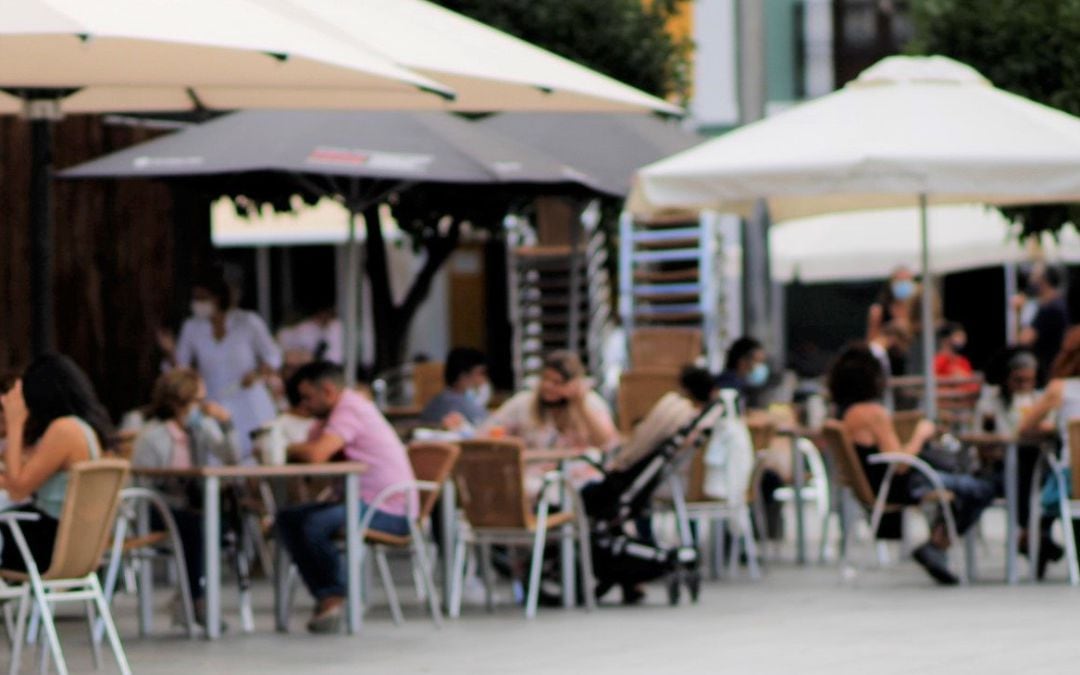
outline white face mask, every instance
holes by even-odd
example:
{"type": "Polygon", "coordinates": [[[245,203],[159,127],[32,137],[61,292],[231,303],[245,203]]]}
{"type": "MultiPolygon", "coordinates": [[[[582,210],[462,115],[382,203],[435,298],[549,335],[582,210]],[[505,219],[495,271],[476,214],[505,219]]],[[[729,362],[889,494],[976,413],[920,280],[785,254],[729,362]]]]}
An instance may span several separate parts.
{"type": "Polygon", "coordinates": [[[214,313],[214,304],[212,301],[204,300],[193,300],[191,303],[191,312],[193,316],[203,319],[210,319],[214,313]]]}
{"type": "Polygon", "coordinates": [[[467,391],[467,396],[480,406],[486,408],[491,398],[492,392],[492,388],[489,381],[485,381],[481,386],[467,391]]]}

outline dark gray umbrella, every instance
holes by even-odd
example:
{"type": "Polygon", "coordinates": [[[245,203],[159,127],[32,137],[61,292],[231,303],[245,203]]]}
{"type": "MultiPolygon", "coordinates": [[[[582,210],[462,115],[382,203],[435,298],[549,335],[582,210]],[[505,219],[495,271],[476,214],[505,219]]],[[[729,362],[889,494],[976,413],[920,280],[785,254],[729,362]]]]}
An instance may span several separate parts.
{"type": "MultiPolygon", "coordinates": [[[[403,184],[568,186],[603,191],[588,175],[543,153],[459,117],[439,112],[345,112],[252,110],[230,114],[158,139],[129,148],[61,172],[63,178],[207,177],[226,182],[241,182],[228,192],[258,191],[261,195],[283,196],[299,185],[281,186],[266,174],[287,175],[287,181],[296,180],[309,192],[343,192],[334,186],[322,191],[312,177],[326,176],[348,178],[351,185],[345,198],[351,214],[346,309],[347,374],[352,378],[356,364],[357,269],[359,265],[355,245],[355,215],[379,197],[361,193],[360,183],[384,186],[387,181],[403,184]]],[[[381,186],[373,195],[385,194],[381,186]]]]}
{"type": "Polygon", "coordinates": [[[265,172],[283,172],[296,175],[323,175],[414,183],[493,184],[576,184],[592,189],[601,189],[588,175],[537,150],[458,117],[439,112],[344,112],[251,110],[232,114],[94,160],[60,173],[67,178],[176,177],[265,172]]]}
{"type": "Polygon", "coordinates": [[[588,174],[601,192],[623,196],[629,193],[633,175],[639,168],[703,142],[706,138],[686,130],[676,121],[643,114],[602,113],[523,113],[509,112],[492,116],[478,122],[483,128],[495,131],[520,143],[542,151],[561,162],[588,174]]]}

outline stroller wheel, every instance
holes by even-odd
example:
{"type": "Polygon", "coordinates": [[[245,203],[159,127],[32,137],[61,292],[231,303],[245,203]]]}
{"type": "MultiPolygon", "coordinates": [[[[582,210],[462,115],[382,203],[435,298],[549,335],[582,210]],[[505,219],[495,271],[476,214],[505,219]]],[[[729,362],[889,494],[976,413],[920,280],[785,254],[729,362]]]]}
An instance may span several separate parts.
{"type": "Polygon", "coordinates": [[[679,604],[681,592],[681,573],[675,572],[669,577],[668,584],[668,593],[669,605],[674,606],[679,604]]]}
{"type": "Polygon", "coordinates": [[[691,602],[697,603],[699,597],[701,585],[701,574],[695,570],[690,570],[685,572],[684,571],[686,585],[691,602]]]}

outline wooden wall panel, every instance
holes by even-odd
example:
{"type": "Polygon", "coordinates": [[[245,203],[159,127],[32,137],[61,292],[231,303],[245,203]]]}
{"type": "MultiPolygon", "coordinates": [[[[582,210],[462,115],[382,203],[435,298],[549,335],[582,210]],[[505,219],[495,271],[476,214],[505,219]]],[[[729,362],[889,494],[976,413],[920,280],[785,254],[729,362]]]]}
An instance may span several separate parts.
{"type": "MultiPolygon", "coordinates": [[[[147,181],[58,181],[54,182],[55,223],[54,256],[56,331],[56,349],[73,357],[88,372],[114,416],[144,400],[159,367],[153,330],[161,324],[172,323],[174,264],[192,265],[192,260],[174,261],[174,224],[172,191],[165,184],[147,181]]],[[[0,371],[21,368],[29,359],[29,249],[27,216],[29,127],[23,120],[0,117],[0,371]]],[[[55,166],[62,169],[152,137],[160,133],[145,129],[105,124],[100,116],[74,116],[57,123],[54,134],[55,166]]],[[[191,222],[191,237],[199,242],[198,251],[208,248],[208,212],[202,222],[191,222]]]]}

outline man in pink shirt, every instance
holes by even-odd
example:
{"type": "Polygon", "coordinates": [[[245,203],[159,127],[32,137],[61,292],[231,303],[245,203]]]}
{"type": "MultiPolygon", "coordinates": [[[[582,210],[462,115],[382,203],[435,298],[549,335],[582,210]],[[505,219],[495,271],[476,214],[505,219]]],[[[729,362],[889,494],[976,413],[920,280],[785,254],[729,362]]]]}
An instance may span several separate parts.
{"type": "MultiPolygon", "coordinates": [[[[393,429],[374,404],[358,393],[345,388],[343,373],[339,366],[324,361],[304,365],[292,378],[301,396],[302,406],[321,421],[312,429],[309,441],[288,447],[289,461],[315,463],[330,461],[341,452],[347,460],[365,463],[369,468],[361,480],[361,515],[381,491],[393,485],[414,480],[414,475],[404,446],[393,429]]],[[[282,510],[277,517],[277,530],[309,590],[318,602],[308,630],[319,634],[339,630],[345,598],[344,571],[334,537],[345,528],[345,505],[338,503],[313,503],[282,510]]],[[[397,495],[383,504],[372,518],[372,529],[398,535],[409,534],[408,515],[417,513],[415,492],[409,505],[403,495],[397,495]]]]}

